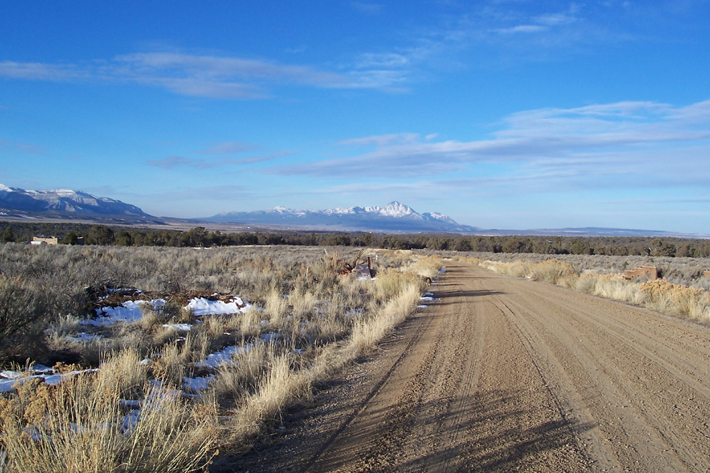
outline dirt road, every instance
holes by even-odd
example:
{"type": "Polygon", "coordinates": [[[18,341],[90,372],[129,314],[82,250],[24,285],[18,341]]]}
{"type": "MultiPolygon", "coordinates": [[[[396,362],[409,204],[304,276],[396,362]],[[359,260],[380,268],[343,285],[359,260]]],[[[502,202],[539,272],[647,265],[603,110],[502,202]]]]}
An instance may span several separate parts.
{"type": "Polygon", "coordinates": [[[500,276],[479,267],[453,264],[432,290],[439,299],[407,321],[373,358],[362,364],[321,395],[317,406],[292,415],[277,443],[239,461],[241,470],[262,471],[595,471],[710,471],[710,330],[643,310],[531,281],[500,276]]]}

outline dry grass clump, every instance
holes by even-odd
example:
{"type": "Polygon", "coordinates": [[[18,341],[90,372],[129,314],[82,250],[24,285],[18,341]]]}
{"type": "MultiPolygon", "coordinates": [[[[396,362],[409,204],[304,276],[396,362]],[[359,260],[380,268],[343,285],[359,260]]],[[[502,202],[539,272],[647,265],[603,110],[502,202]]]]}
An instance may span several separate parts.
{"type": "Polygon", "coordinates": [[[475,253],[475,257],[484,260],[500,262],[511,262],[523,259],[537,263],[550,260],[555,260],[568,263],[575,267],[578,273],[593,272],[604,274],[621,274],[625,270],[643,266],[656,266],[666,280],[672,283],[695,287],[699,289],[710,289],[710,280],[703,277],[703,270],[710,270],[710,258],[668,257],[590,255],[577,255],[561,254],[557,255],[543,254],[483,253],[475,253]]]}
{"type": "Polygon", "coordinates": [[[656,280],[641,284],[640,290],[646,297],[646,307],[671,315],[690,318],[703,321],[710,321],[710,295],[705,291],[676,284],[672,284],[662,280],[656,280]]]}
{"type": "Polygon", "coordinates": [[[369,317],[358,320],[353,327],[352,334],[347,349],[353,353],[353,356],[358,356],[362,354],[372,347],[378,342],[390,331],[399,324],[417,307],[421,293],[421,288],[414,282],[401,290],[397,296],[392,302],[376,312],[369,317]]]}
{"type": "Polygon", "coordinates": [[[406,272],[394,269],[389,269],[382,272],[378,273],[373,290],[373,297],[377,300],[388,300],[399,295],[409,287],[413,285],[419,289],[422,288],[425,282],[421,277],[417,277],[419,273],[406,272]]]}
{"type": "Polygon", "coordinates": [[[137,362],[136,353],[129,350],[111,357],[100,372],[76,375],[53,387],[35,380],[29,380],[20,386],[11,398],[0,398],[0,419],[2,423],[2,448],[7,452],[6,467],[8,471],[56,472],[115,471],[138,472],[181,472],[193,470],[208,463],[216,441],[216,412],[210,404],[186,402],[175,392],[161,386],[148,383],[145,370],[137,362]],[[140,409],[133,409],[123,400],[139,397],[140,409]]]}
{"type": "Polygon", "coordinates": [[[587,270],[581,273],[571,264],[551,259],[547,259],[539,263],[529,260],[505,261],[483,261],[478,264],[497,273],[518,277],[526,277],[540,281],[560,285],[584,293],[641,306],[661,313],[678,317],[690,318],[703,323],[710,323],[710,294],[705,290],[661,280],[643,282],[626,280],[621,274],[599,272],[587,270]]]}
{"type": "Polygon", "coordinates": [[[443,265],[442,259],[438,256],[424,256],[416,255],[416,258],[413,263],[406,268],[404,268],[405,271],[414,273],[425,278],[432,280],[436,278],[439,270],[443,265]]]}
{"type": "Polygon", "coordinates": [[[504,262],[490,261],[486,260],[481,263],[482,266],[497,273],[509,275],[515,277],[527,277],[529,269],[535,264],[533,262],[525,260],[521,260],[509,262],[504,262]]]}
{"type": "Polygon", "coordinates": [[[481,259],[477,257],[458,255],[459,254],[452,256],[452,260],[454,261],[461,262],[465,262],[476,265],[480,265],[481,261],[481,259]]]}
{"type": "Polygon", "coordinates": [[[278,324],[286,316],[288,308],[288,297],[282,294],[277,289],[272,289],[266,297],[265,305],[265,309],[271,323],[278,324]]]}
{"type": "Polygon", "coordinates": [[[228,421],[222,430],[227,436],[227,443],[233,445],[244,445],[245,441],[264,432],[293,400],[300,399],[310,396],[314,379],[309,370],[292,370],[290,355],[281,355],[268,358],[268,365],[264,375],[259,378],[257,389],[243,401],[240,407],[228,421]]]}
{"type": "Polygon", "coordinates": [[[645,304],[645,298],[637,283],[632,283],[624,279],[621,275],[613,274],[601,274],[589,272],[581,275],[576,281],[572,288],[580,292],[641,306],[645,304]]]}
{"type": "Polygon", "coordinates": [[[283,409],[297,399],[308,399],[312,390],[312,385],[369,350],[410,314],[417,306],[421,292],[421,279],[409,273],[410,284],[401,288],[397,295],[375,312],[354,320],[350,336],[342,345],[330,344],[313,351],[311,361],[300,367],[292,353],[279,352],[271,347],[263,347],[235,356],[236,366],[224,367],[213,388],[219,397],[230,396],[238,400],[239,407],[226,423],[226,442],[231,445],[245,445],[248,440],[261,433],[277,420],[283,409]]]}
{"type": "Polygon", "coordinates": [[[232,363],[224,364],[218,367],[216,371],[217,375],[210,387],[216,399],[221,400],[227,407],[241,404],[244,398],[257,390],[260,381],[268,369],[269,359],[273,359],[276,355],[274,344],[255,344],[249,349],[242,350],[232,356],[232,363]]]}
{"type": "Polygon", "coordinates": [[[532,265],[527,270],[526,276],[534,280],[545,282],[551,284],[564,284],[564,281],[569,280],[577,275],[575,268],[570,264],[553,260],[549,260],[544,262],[532,265]]]}

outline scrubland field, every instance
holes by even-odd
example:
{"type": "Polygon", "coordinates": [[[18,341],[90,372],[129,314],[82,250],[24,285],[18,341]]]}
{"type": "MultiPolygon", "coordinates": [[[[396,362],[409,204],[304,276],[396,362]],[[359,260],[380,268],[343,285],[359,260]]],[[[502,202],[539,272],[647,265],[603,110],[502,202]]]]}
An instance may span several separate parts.
{"type": "Polygon", "coordinates": [[[191,471],[209,468],[211,463],[241,454],[277,428],[286,409],[311,400],[316,386],[365,353],[418,308],[428,281],[436,279],[443,264],[471,263],[496,272],[564,287],[570,290],[625,302],[670,315],[710,325],[710,300],[703,272],[710,264],[709,259],[626,256],[524,255],[423,250],[419,252],[346,248],[269,246],[201,249],[187,248],[42,246],[8,243],[0,246],[0,471],[191,471]],[[619,273],[643,265],[657,266],[665,279],[627,281],[619,273]],[[358,277],[356,273],[342,274],[345,267],[370,256],[375,277],[358,277]]]}
{"type": "Polygon", "coordinates": [[[316,384],[364,353],[417,308],[428,278],[435,278],[441,265],[440,257],[385,250],[364,252],[302,247],[244,247],[224,249],[33,246],[9,243],[0,246],[0,383],[1,465],[5,471],[188,471],[207,467],[217,454],[237,455],[278,424],[283,409],[309,399],[316,384]],[[371,256],[375,278],[358,278],[355,273],[341,275],[345,262],[352,262],[371,256]]]}

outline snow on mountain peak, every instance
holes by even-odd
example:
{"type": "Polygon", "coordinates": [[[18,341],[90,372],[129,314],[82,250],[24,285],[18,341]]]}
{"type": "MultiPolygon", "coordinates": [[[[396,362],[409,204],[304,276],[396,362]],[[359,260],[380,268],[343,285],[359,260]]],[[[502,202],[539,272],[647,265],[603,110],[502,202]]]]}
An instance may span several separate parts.
{"type": "Polygon", "coordinates": [[[393,201],[385,206],[384,208],[380,209],[379,213],[384,216],[395,217],[404,217],[409,215],[416,214],[413,209],[406,205],[400,203],[396,201],[393,201]]]}
{"type": "Polygon", "coordinates": [[[0,189],[3,193],[0,197],[4,208],[20,211],[39,212],[55,211],[74,213],[87,213],[99,215],[115,215],[148,216],[138,207],[113,199],[94,196],[85,192],[68,189],[56,189],[34,190],[8,187],[0,183],[0,189]]]}
{"type": "Polygon", "coordinates": [[[449,217],[440,213],[428,213],[420,214],[410,207],[394,200],[383,207],[378,206],[366,207],[358,206],[347,208],[334,208],[319,210],[295,210],[282,207],[275,207],[266,211],[236,212],[222,213],[206,219],[211,221],[274,225],[290,225],[294,226],[336,230],[384,231],[404,231],[408,232],[435,231],[452,231],[456,232],[469,231],[473,227],[461,226],[449,217]]]}

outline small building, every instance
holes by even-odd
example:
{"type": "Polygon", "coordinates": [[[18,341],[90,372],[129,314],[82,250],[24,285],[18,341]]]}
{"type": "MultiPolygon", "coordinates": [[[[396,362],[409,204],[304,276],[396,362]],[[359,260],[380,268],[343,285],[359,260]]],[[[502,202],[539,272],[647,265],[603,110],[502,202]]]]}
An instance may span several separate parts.
{"type": "Polygon", "coordinates": [[[648,266],[643,266],[637,268],[633,270],[624,270],[624,279],[633,279],[641,277],[645,277],[649,280],[654,280],[658,279],[658,270],[656,267],[648,266]]]}
{"type": "Polygon", "coordinates": [[[59,243],[57,237],[33,237],[32,241],[30,243],[33,245],[44,245],[42,244],[56,245],[59,243]]]}

